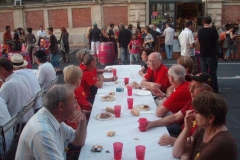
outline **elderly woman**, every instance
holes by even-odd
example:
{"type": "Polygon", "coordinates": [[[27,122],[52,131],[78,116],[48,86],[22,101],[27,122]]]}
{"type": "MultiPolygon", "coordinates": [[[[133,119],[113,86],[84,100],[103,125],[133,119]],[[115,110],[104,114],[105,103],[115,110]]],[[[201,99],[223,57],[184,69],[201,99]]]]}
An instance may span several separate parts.
{"type": "Polygon", "coordinates": [[[181,133],[177,139],[173,147],[172,153],[175,158],[190,159],[201,160],[199,159],[210,160],[216,159],[233,160],[237,160],[237,148],[236,143],[234,139],[230,133],[225,125],[226,121],[227,108],[226,103],[222,98],[214,93],[208,92],[204,92],[194,98],[193,102],[192,102],[194,110],[187,112],[184,120],[185,126],[181,133]],[[189,138],[188,137],[190,129],[194,126],[194,119],[197,126],[199,126],[197,130],[194,132],[193,137],[189,138]],[[189,141],[186,140],[189,139],[189,141]]]}
{"type": "Polygon", "coordinates": [[[66,61],[68,63],[70,59],[69,52],[69,44],[68,37],[69,39],[69,34],[66,29],[67,28],[63,27],[61,29],[60,44],[61,51],[62,55],[62,58],[65,64],[66,61]]]}
{"type": "MultiPolygon", "coordinates": [[[[82,87],[81,85],[80,87],[82,76],[83,74],[81,70],[78,66],[71,65],[66,67],[65,67],[63,71],[64,77],[64,82],[72,86],[74,90],[75,96],[75,97],[77,101],[80,106],[76,109],[81,110],[87,115],[85,116],[89,116],[89,112],[90,113],[92,108],[92,104],[87,101],[87,98],[85,93],[82,87]]],[[[68,122],[67,124],[76,129],[78,125],[74,122],[72,123],[68,122]]]]}
{"type": "Polygon", "coordinates": [[[98,88],[102,88],[104,82],[114,81],[118,79],[117,78],[116,76],[109,78],[104,78],[102,74],[99,74],[98,76],[96,66],[97,62],[96,58],[91,54],[87,54],[83,56],[83,64],[80,64],[80,67],[83,72],[82,82],[81,85],[86,93],[87,99],[91,104],[93,104],[95,97],[98,88]]]}

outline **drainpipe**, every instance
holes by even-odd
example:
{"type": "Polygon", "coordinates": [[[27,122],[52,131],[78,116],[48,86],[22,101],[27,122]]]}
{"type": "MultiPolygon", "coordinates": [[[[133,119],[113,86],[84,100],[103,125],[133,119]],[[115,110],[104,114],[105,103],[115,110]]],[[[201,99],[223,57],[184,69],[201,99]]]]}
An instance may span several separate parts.
{"type": "Polygon", "coordinates": [[[146,7],[146,24],[144,25],[148,25],[149,23],[149,0],[147,0],[146,7]]]}

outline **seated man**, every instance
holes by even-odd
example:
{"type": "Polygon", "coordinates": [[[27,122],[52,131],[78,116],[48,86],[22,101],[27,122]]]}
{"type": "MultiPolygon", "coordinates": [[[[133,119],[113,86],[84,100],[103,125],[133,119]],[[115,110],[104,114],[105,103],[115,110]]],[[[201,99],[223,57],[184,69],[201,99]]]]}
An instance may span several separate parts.
{"type": "MultiPolygon", "coordinates": [[[[5,58],[0,58],[0,78],[5,81],[1,87],[0,93],[0,97],[4,99],[6,103],[11,117],[22,110],[24,106],[26,106],[30,101],[32,99],[36,96],[32,93],[31,87],[29,82],[25,77],[14,72],[13,71],[13,63],[9,60],[5,58]]],[[[23,120],[24,124],[25,123],[33,116],[33,112],[34,111],[30,110],[24,115],[23,120]]]]}
{"type": "MultiPolygon", "coordinates": [[[[5,100],[0,97],[0,120],[1,118],[0,122],[0,126],[4,125],[7,122],[11,119],[11,117],[8,110],[5,100]]],[[[13,136],[13,131],[11,128],[10,130],[5,133],[4,132],[5,138],[6,148],[5,148],[6,150],[5,151],[7,152],[11,144],[13,136]]],[[[3,155],[4,153],[3,143],[3,139],[1,136],[0,141],[0,155],[3,155]]]]}
{"type": "Polygon", "coordinates": [[[7,44],[12,46],[13,51],[17,50],[16,49],[16,45],[13,39],[12,40],[12,36],[10,30],[10,26],[6,26],[5,30],[6,28],[6,31],[3,35],[3,40],[4,44],[7,44]]]}
{"type": "MultiPolygon", "coordinates": [[[[14,54],[11,59],[12,63],[13,61],[13,66],[15,70],[15,74],[16,73],[25,77],[28,81],[31,87],[32,92],[34,96],[37,96],[37,94],[41,89],[37,78],[35,74],[31,69],[27,69],[26,67],[28,64],[29,63],[25,60],[24,60],[22,55],[18,54],[14,54]]],[[[35,112],[41,108],[42,106],[42,98],[38,98],[40,99],[35,103],[35,112]]]]}
{"type": "Polygon", "coordinates": [[[84,114],[80,111],[76,109],[78,105],[76,100],[74,97],[74,92],[71,86],[65,85],[53,85],[47,93],[44,98],[43,106],[29,121],[24,128],[21,134],[19,141],[15,159],[17,160],[26,159],[42,159],[46,160],[55,159],[65,159],[66,154],[65,152],[68,142],[78,147],[83,146],[85,142],[86,136],[86,119],[84,114]],[[73,121],[78,120],[79,124],[76,130],[68,126],[63,122],[66,120],[73,121]]]}
{"type": "MultiPolygon", "coordinates": [[[[167,128],[171,136],[172,135],[176,135],[180,133],[181,131],[174,129],[175,128],[170,126],[170,125],[177,124],[183,124],[185,115],[187,110],[191,110],[193,109],[192,105],[192,101],[196,96],[205,91],[212,91],[212,85],[213,87],[212,79],[210,75],[206,73],[199,73],[194,76],[188,75],[186,76],[186,80],[189,81],[190,81],[189,90],[190,93],[192,98],[181,110],[174,114],[170,115],[158,120],[154,121],[149,121],[147,127],[149,129],[153,127],[162,126],[168,126],[167,128]]],[[[160,139],[158,143],[161,145],[173,145],[176,139],[177,138],[167,135],[163,135],[160,139]]],[[[191,134],[196,130],[197,126],[193,127],[190,134],[191,134]]]]}
{"type": "Polygon", "coordinates": [[[45,52],[41,50],[40,50],[35,53],[34,52],[36,62],[38,65],[38,70],[36,74],[38,80],[41,87],[41,88],[45,87],[45,91],[49,91],[48,90],[50,86],[51,81],[55,79],[56,77],[56,73],[52,65],[52,64],[47,61],[47,56],[45,52]]]}
{"type": "Polygon", "coordinates": [[[191,96],[188,90],[189,84],[189,82],[186,82],[185,79],[186,71],[184,67],[180,65],[173,65],[168,71],[168,75],[169,81],[173,87],[174,88],[172,93],[170,95],[166,96],[166,94],[160,91],[162,90],[158,89],[155,89],[152,91],[155,96],[159,96],[163,98],[163,102],[157,109],[156,114],[158,117],[162,117],[166,115],[169,111],[173,113],[176,113],[183,108],[186,103],[190,100],[191,100],[191,96]]]}
{"type": "Polygon", "coordinates": [[[136,83],[134,84],[130,84],[135,88],[145,88],[148,90],[152,90],[158,88],[164,93],[165,93],[167,89],[170,85],[167,74],[168,70],[168,68],[162,64],[162,58],[159,52],[154,52],[149,55],[148,60],[149,67],[146,74],[143,79],[140,86],[136,83]]]}

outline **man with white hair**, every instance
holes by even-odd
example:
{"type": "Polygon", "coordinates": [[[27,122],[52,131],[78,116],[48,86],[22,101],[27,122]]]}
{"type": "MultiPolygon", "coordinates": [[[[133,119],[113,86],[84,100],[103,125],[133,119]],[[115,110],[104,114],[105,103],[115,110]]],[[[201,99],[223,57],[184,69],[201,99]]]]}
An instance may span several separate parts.
{"type": "Polygon", "coordinates": [[[152,91],[155,96],[157,96],[164,97],[163,101],[164,101],[157,109],[156,114],[158,117],[162,117],[166,115],[169,111],[173,113],[175,113],[182,109],[186,103],[190,100],[191,100],[191,96],[189,91],[188,90],[189,84],[190,83],[185,80],[186,71],[184,67],[180,65],[173,65],[168,71],[168,78],[170,83],[171,83],[174,88],[173,92],[169,95],[166,96],[166,94],[162,93],[160,89],[157,88],[152,91]]]}

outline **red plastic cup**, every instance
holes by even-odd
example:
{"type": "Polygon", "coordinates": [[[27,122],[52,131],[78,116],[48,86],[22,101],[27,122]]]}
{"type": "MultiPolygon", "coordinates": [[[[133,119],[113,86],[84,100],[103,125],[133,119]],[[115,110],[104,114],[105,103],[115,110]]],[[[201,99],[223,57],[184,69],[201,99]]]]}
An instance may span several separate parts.
{"type": "Polygon", "coordinates": [[[114,158],[115,160],[119,160],[122,159],[122,153],[123,143],[119,142],[114,142],[113,144],[114,154],[114,158]]]}
{"type": "Polygon", "coordinates": [[[117,70],[116,69],[112,69],[113,76],[117,76],[117,70]]]}
{"type": "Polygon", "coordinates": [[[121,106],[119,105],[115,105],[114,108],[115,117],[118,118],[120,117],[121,113],[121,106]]]}
{"type": "Polygon", "coordinates": [[[136,151],[136,156],[137,160],[144,160],[145,156],[145,153],[146,147],[142,145],[139,145],[135,147],[136,151]]]}
{"type": "Polygon", "coordinates": [[[132,86],[128,86],[127,89],[128,96],[132,96],[132,86]]]}
{"type": "Polygon", "coordinates": [[[128,108],[128,109],[132,109],[133,107],[133,98],[127,98],[128,108]]]}
{"type": "Polygon", "coordinates": [[[124,78],[124,81],[125,85],[129,84],[129,78],[124,78]]]}
{"type": "Polygon", "coordinates": [[[147,119],[145,118],[139,118],[138,123],[139,121],[139,127],[138,127],[141,132],[142,132],[146,131],[147,123],[147,119]]]}

